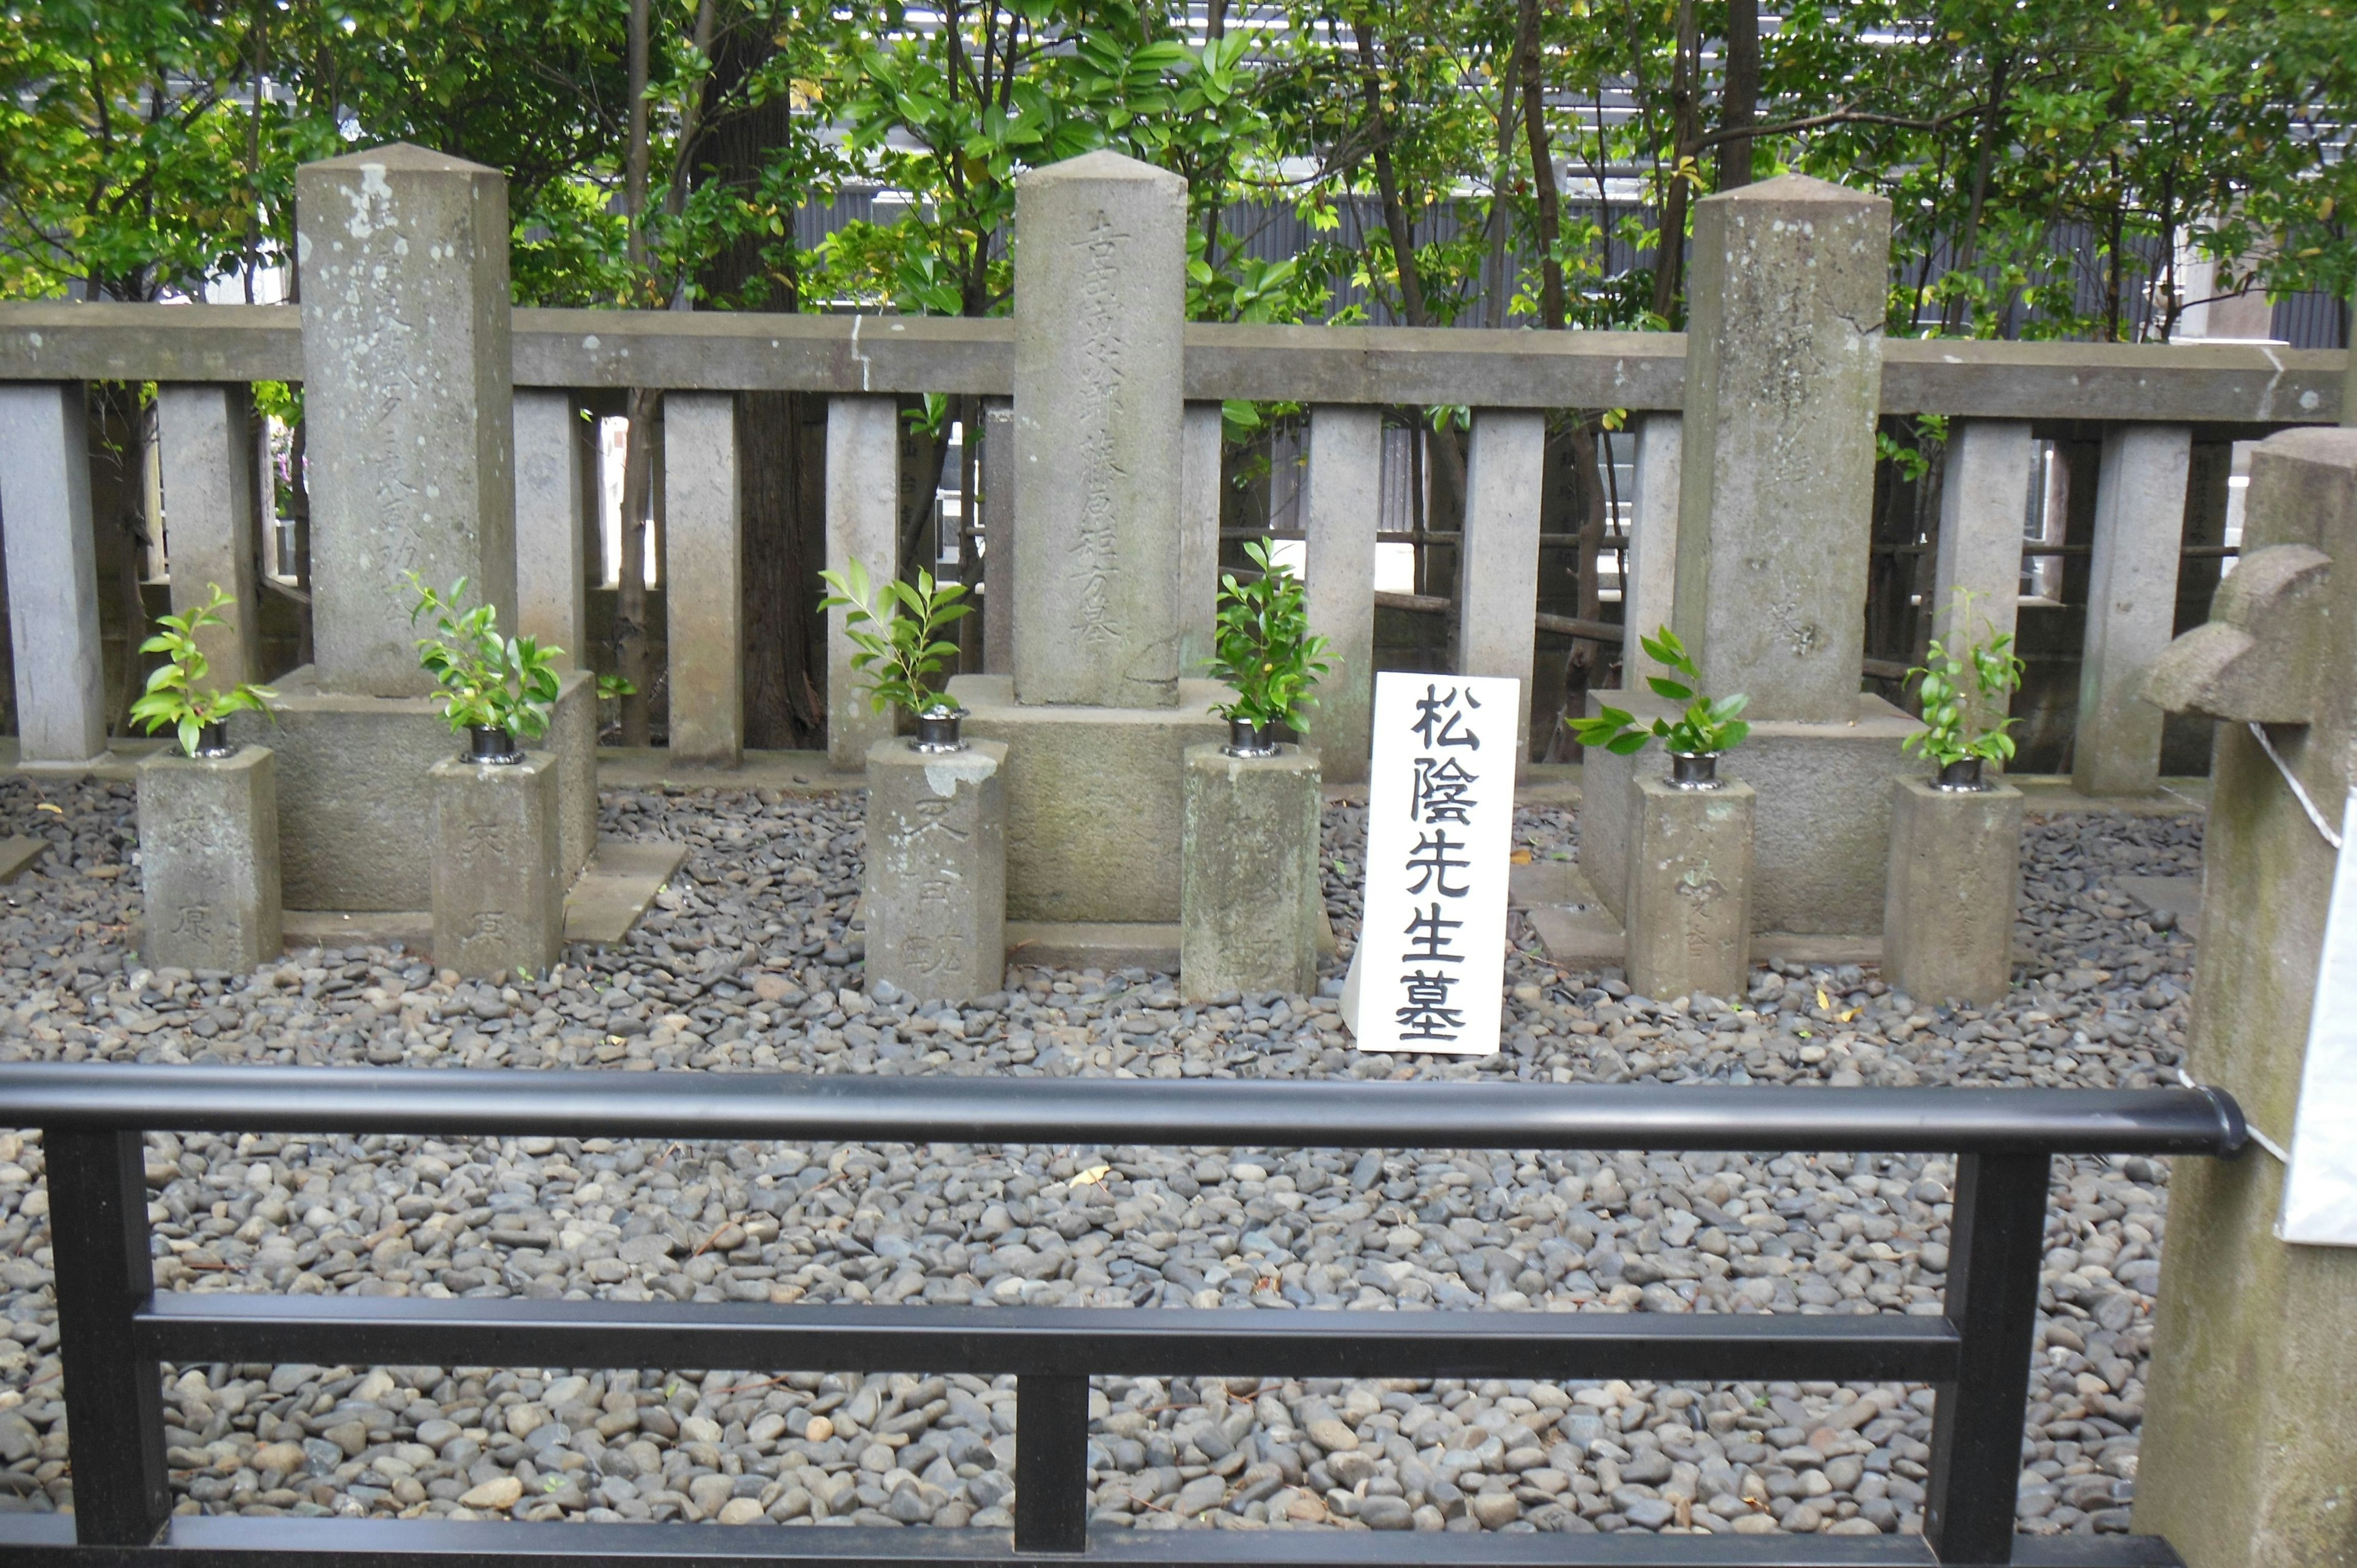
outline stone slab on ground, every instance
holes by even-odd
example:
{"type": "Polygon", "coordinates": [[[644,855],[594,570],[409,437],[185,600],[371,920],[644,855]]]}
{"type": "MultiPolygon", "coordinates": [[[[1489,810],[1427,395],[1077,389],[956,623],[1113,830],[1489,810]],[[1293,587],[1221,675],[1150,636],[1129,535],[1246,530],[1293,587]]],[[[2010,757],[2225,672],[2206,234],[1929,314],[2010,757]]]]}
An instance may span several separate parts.
{"type": "Polygon", "coordinates": [[[1176,972],[1181,952],[1181,928],[1178,922],[1043,922],[1009,919],[1005,926],[1008,962],[1057,968],[1113,970],[1133,968],[1176,972]]]}
{"type": "Polygon", "coordinates": [[[565,901],[565,939],[568,943],[610,944],[623,941],[651,906],[657,894],[679,871],[688,853],[685,845],[601,838],[590,861],[570,889],[565,901]]]}
{"type": "Polygon", "coordinates": [[[2200,875],[2131,875],[2111,877],[2110,886],[2152,911],[2169,913],[2187,937],[2199,940],[2204,879],[2200,875]]]}
{"type": "Polygon", "coordinates": [[[11,837],[0,841],[0,885],[13,882],[38,861],[42,854],[53,846],[47,839],[11,837]]]}

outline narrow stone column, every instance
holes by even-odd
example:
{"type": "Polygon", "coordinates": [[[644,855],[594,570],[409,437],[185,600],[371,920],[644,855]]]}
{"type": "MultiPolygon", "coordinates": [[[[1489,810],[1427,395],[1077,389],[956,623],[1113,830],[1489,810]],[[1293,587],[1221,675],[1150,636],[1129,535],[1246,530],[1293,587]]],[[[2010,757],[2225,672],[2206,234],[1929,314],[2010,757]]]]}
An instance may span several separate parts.
{"type": "Polygon", "coordinates": [[[1699,991],[1726,999],[1743,995],[1749,977],[1755,795],[1749,786],[1725,778],[1713,790],[1681,790],[1662,778],[1655,765],[1633,779],[1632,837],[1627,870],[1627,967],[1629,984],[1642,995],[1664,1001],[1699,991]]]}
{"type": "Polygon", "coordinates": [[[671,753],[680,762],[726,768],[741,764],[743,750],[743,557],[733,393],[670,393],[664,398],[666,532],[665,554],[671,753]]]}
{"type": "MultiPolygon", "coordinates": [[[[899,573],[897,404],[888,397],[838,397],[829,401],[826,437],[826,560],[829,569],[843,570],[854,558],[864,564],[875,582],[888,581],[899,573]]],[[[857,686],[850,660],[856,650],[845,634],[845,611],[837,608],[827,615],[828,751],[831,766],[845,772],[861,768],[874,743],[893,734],[893,714],[875,713],[857,686]]]]}
{"type": "Polygon", "coordinates": [[[1307,994],[1314,990],[1322,897],[1318,856],[1322,798],[1318,752],[1286,745],[1274,758],[1232,758],[1219,745],[1197,745],[1185,751],[1180,982],[1186,1000],[1200,1004],[1232,991],[1307,994]]]}
{"type": "Polygon", "coordinates": [[[985,540],[983,606],[985,673],[1011,676],[1013,666],[1013,629],[1015,612],[1016,505],[1015,500],[1013,411],[1011,403],[993,399],[985,404],[981,482],[985,540]]]}
{"type": "Polygon", "coordinates": [[[1327,778],[1342,784],[1365,782],[1370,760],[1374,647],[1374,582],[1382,475],[1382,414],[1374,407],[1320,405],[1312,410],[1308,491],[1306,600],[1310,630],[1330,640],[1329,671],[1318,686],[1310,722],[1327,778]]]}
{"type": "Polygon", "coordinates": [[[1024,538],[1016,578],[1015,694],[1020,703],[1168,709],[1178,703],[1182,380],[1187,184],[1179,176],[1108,151],[1026,171],[1018,179],[1017,229],[1021,248],[1014,308],[1017,499],[1024,538]]]}
{"type": "Polygon", "coordinates": [[[221,688],[264,680],[257,634],[260,616],[256,577],[254,449],[250,441],[249,391],[244,385],[165,382],[157,389],[156,415],[172,609],[184,614],[206,602],[214,583],[236,600],[226,628],[204,628],[196,636],[210,663],[211,681],[221,688]]]}
{"type": "Polygon", "coordinates": [[[1212,657],[1218,589],[1222,488],[1223,413],[1220,403],[1189,403],[1185,406],[1183,425],[1178,613],[1179,634],[1178,677],[1184,681],[1207,677],[1206,662],[1212,657]]]}
{"type": "Polygon", "coordinates": [[[445,759],[430,770],[435,812],[432,846],[433,948],[435,963],[471,978],[522,970],[543,973],[562,956],[565,886],[559,872],[560,833],[557,768],[552,754],[534,750],[520,764],[500,766],[445,759]]]}
{"type": "Polygon", "coordinates": [[[303,166],[297,172],[297,240],[301,260],[307,434],[313,512],[312,581],[316,670],[326,691],[386,696],[425,694],[433,685],[417,660],[399,575],[410,568],[441,589],[465,575],[474,600],[496,606],[502,627],[516,624],[507,181],[497,170],[406,145],[392,145],[303,166]]]}
{"type": "Polygon", "coordinates": [[[2139,695],[2143,676],[2171,639],[2190,451],[2190,432],[2182,426],[2113,425],[2105,433],[2099,474],[2073,763],[2073,784],[2084,795],[2144,796],[2157,792],[2163,714],[2139,695]]]}
{"type": "Polygon", "coordinates": [[[1942,493],[1935,560],[1935,634],[1974,641],[1992,634],[1982,624],[1984,617],[1997,635],[2014,634],[2017,627],[2024,540],[2038,450],[2029,423],[1976,419],[1962,422],[1950,444],[1942,493]],[[1953,623],[1952,597],[1960,587],[1973,594],[1972,618],[1966,625],[1953,623]]]}
{"type": "Polygon", "coordinates": [[[174,749],[145,759],[137,775],[140,866],[145,910],[144,956],[150,966],[247,972],[284,954],[276,792],[273,754],[267,747],[245,746],[226,759],[190,759],[174,749]]]}
{"type": "Polygon", "coordinates": [[[918,999],[961,1003],[1000,990],[1004,983],[1006,822],[1006,745],[974,739],[960,753],[921,754],[909,739],[885,738],[872,746],[866,759],[868,781],[866,971],[869,985],[886,980],[918,999]]]}
{"type": "Polygon", "coordinates": [[[1544,417],[1534,411],[1491,411],[1476,413],[1468,458],[1468,496],[1463,540],[1459,553],[1458,672],[1465,675],[1508,677],[1521,682],[1523,709],[1517,727],[1517,774],[1526,771],[1530,750],[1531,703],[1534,665],[1538,542],[1544,479],[1544,417]]]}
{"type": "Polygon", "coordinates": [[[1674,628],[1698,661],[1706,690],[1749,694],[1751,717],[1849,724],[1857,714],[1891,207],[1886,199],[1792,174],[1702,199],[1695,205],[1674,628]]]}
{"type": "Polygon", "coordinates": [[[587,647],[587,573],[584,553],[585,486],[576,407],[569,392],[542,389],[519,389],[512,399],[516,478],[516,562],[519,632],[563,649],[562,668],[588,670],[594,663],[587,647]]]}
{"type": "Polygon", "coordinates": [[[1624,684],[1641,690],[1644,674],[1666,672],[1644,656],[1639,639],[1674,622],[1678,539],[1683,418],[1675,413],[1648,413],[1639,417],[1635,437],[1635,492],[1632,504],[1627,583],[1624,586],[1624,684]]]}
{"type": "Polygon", "coordinates": [[[1975,792],[1942,792],[1926,775],[1893,779],[1891,843],[1884,931],[1883,979],[1923,1004],[1956,1000],[1985,1007],[2003,999],[2010,985],[2013,929],[2019,887],[2019,843],[2024,798],[2017,789],[1996,783],[1975,792]]]}
{"type": "Polygon", "coordinates": [[[105,753],[107,731],[96,589],[86,411],[81,383],[0,382],[0,534],[4,534],[20,762],[30,764],[80,764],[105,753]]]}

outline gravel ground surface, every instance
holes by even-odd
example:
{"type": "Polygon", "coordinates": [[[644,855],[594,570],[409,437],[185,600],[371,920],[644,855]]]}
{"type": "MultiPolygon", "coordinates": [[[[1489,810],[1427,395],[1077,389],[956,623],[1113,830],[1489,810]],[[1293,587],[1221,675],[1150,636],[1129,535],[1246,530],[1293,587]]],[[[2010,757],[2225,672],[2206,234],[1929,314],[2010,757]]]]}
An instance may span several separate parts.
{"type": "MultiPolygon", "coordinates": [[[[1408,1151],[667,1144],[602,1140],[190,1137],[149,1143],[158,1283],[170,1289],[815,1301],[1659,1311],[1937,1312],[1946,1260],[1949,1165],[1924,1156],[1523,1155],[1408,1151]]],[[[859,990],[855,928],[861,812],[855,799],[609,792],[605,830],[690,843],[689,871],[630,941],[536,983],[453,985],[400,952],[310,950],[252,976],[146,972],[127,943],[138,897],[132,789],[0,780],[0,832],[48,836],[59,850],[0,897],[0,1057],[844,1072],[1405,1077],[1806,1083],[2147,1084],[2174,1076],[2192,944],[2108,888],[2109,877],[2198,870],[2200,820],[2058,817],[2027,833],[2022,941],[2045,961],[2004,1005],[1980,1014],[1895,995],[1859,970],[1757,972],[1747,998],[1651,1000],[1525,954],[1510,959],[1505,1050],[1483,1061],[1355,1056],[1329,999],[1255,995],[1186,1008],[1163,975],[1012,970],[1007,992],[961,1010],[859,990]]],[[[168,1372],[172,1480],[183,1510],[1005,1526],[1012,1491],[1012,1380],[701,1371],[205,1366],[168,1372]]],[[[1892,1531],[1920,1529],[1931,1392],[1895,1385],[1180,1380],[1100,1380],[1093,1399],[1095,1517],[1103,1527],[1892,1531]]],[[[2126,1528],[2167,1188],[2164,1163],[2059,1160],[2020,1518],[2036,1533],[2126,1528]]],[[[0,1148],[0,1509],[70,1505],[39,1141],[16,1132],[0,1148]]],[[[1329,905],[1346,944],[1355,933],[1359,813],[1329,809],[1329,905]]],[[[1517,840],[1536,856],[1577,854],[1569,813],[1523,810],[1517,840]]]]}

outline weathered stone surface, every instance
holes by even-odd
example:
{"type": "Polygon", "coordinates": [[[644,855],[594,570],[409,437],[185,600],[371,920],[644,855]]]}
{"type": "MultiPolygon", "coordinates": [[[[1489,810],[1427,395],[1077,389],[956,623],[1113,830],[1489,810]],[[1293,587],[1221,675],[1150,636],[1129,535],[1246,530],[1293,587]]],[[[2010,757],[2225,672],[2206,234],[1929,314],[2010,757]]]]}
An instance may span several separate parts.
{"type": "Polygon", "coordinates": [[[1458,674],[1513,678],[1522,682],[1515,756],[1519,776],[1529,761],[1538,580],[1538,555],[1545,433],[1544,415],[1530,412],[1486,410],[1477,413],[1469,446],[1465,540],[1459,552],[1458,674]]]}
{"type": "Polygon", "coordinates": [[[501,766],[444,759],[430,769],[434,836],[430,850],[435,963],[470,978],[516,971],[544,972],[561,957],[564,931],[564,886],[558,865],[560,833],[556,758],[548,752],[532,751],[522,763],[501,766]]]}
{"type": "Polygon", "coordinates": [[[2283,543],[2245,551],[2213,598],[2210,620],[2170,643],[2147,672],[2141,695],[2163,713],[2192,713],[2228,722],[2304,725],[2313,718],[2321,686],[2338,678],[2327,662],[2330,636],[2323,613],[2330,595],[2331,558],[2307,543],[2283,543]]]}
{"type": "Polygon", "coordinates": [[[277,801],[273,754],[266,746],[245,746],[228,759],[191,759],[174,751],[151,757],[140,766],[138,789],[141,881],[145,903],[145,959],[152,967],[250,972],[283,952],[277,801]]]}
{"type": "Polygon", "coordinates": [[[594,675],[585,667],[561,677],[559,697],[553,705],[545,736],[531,744],[551,750],[557,759],[560,827],[560,872],[567,883],[580,873],[597,849],[598,801],[597,766],[597,708],[594,675]]]}
{"type": "Polygon", "coordinates": [[[963,752],[942,755],[918,753],[910,740],[890,737],[873,746],[867,757],[866,974],[870,986],[884,981],[920,999],[963,1003],[1003,988],[1006,958],[1006,746],[991,740],[971,740],[963,752]]]}
{"type": "Polygon", "coordinates": [[[1890,221],[1889,201],[1806,177],[1787,175],[1706,199],[1695,204],[1674,627],[1695,655],[1709,691],[1749,693],[1756,719],[1847,722],[1858,690],[1857,661],[1862,643],[1890,221]]]}
{"type": "Polygon", "coordinates": [[[2162,714],[2141,695],[2144,678],[2172,638],[2191,435],[2184,426],[2133,424],[2111,427],[2105,434],[2099,474],[2072,772],[2075,788],[2088,795],[2149,795],[2158,789],[2162,714]]]}
{"type": "Polygon", "coordinates": [[[587,616],[587,571],[581,423],[570,392],[519,388],[513,397],[513,438],[516,486],[517,630],[563,650],[562,667],[587,669],[591,664],[587,616]]]}
{"type": "Polygon", "coordinates": [[[1329,641],[1328,674],[1318,682],[1310,723],[1326,776],[1338,783],[1364,782],[1370,761],[1374,660],[1374,575],[1381,494],[1383,424],[1377,408],[1321,406],[1312,411],[1309,440],[1305,601],[1310,629],[1329,641]]]}
{"type": "Polygon", "coordinates": [[[1749,972],[1755,795],[1749,786],[1727,779],[1715,790],[1680,789],[1665,781],[1657,764],[1638,774],[1629,789],[1633,832],[1625,893],[1628,983],[1640,993],[1666,1000],[1700,991],[1721,998],[1743,992],[1749,972]]]}
{"type": "Polygon", "coordinates": [[[1885,982],[1921,1002],[1962,1001],[1984,1007],[2004,998],[2011,981],[2013,927],[2019,892],[2019,849],[2023,798],[2018,790],[1996,782],[1975,792],[1943,792],[1920,772],[1893,782],[1882,970],[1885,982]]]}
{"type": "MultiPolygon", "coordinates": [[[[1678,539],[1683,418],[1675,413],[1652,413],[1639,418],[1635,434],[1635,485],[1623,620],[1628,631],[1623,649],[1624,670],[1642,673],[1667,673],[1646,657],[1638,639],[1674,621],[1678,539]]],[[[1641,687],[1633,675],[1629,683],[1641,687]]]]}
{"type": "Polygon", "coordinates": [[[296,175],[307,426],[314,521],[312,565],[317,671],[327,690],[385,696],[421,694],[431,682],[415,660],[400,575],[412,568],[438,588],[467,576],[474,600],[497,606],[503,627],[516,624],[507,182],[499,171],[407,145],[391,145],[303,166],[296,175]]]}
{"type": "Polygon", "coordinates": [[[1322,791],[1318,752],[1286,745],[1272,758],[1229,757],[1218,743],[1188,747],[1185,757],[1180,984],[1185,997],[1200,1003],[1230,992],[1307,993],[1315,989],[1322,897],[1318,855],[1322,791]]]}
{"type": "Polygon", "coordinates": [[[1006,677],[963,676],[951,682],[951,694],[970,712],[963,733],[1007,744],[1007,918],[1025,921],[1176,923],[1180,917],[1184,754],[1188,747],[1224,737],[1225,725],[1210,712],[1226,690],[1212,682],[1185,682],[1177,709],[1045,707],[1018,703],[1006,677]]]}
{"type": "Polygon", "coordinates": [[[984,404],[981,468],[981,516],[985,536],[983,564],[982,605],[985,672],[1011,676],[1013,668],[1014,564],[1016,550],[1013,409],[1004,399],[992,399],[984,404]]]}
{"type": "Polygon", "coordinates": [[[1185,405],[1183,427],[1182,493],[1178,579],[1179,676],[1183,679],[1201,678],[1213,653],[1219,577],[1220,531],[1223,495],[1223,410],[1219,403],[1191,403],[1185,405]]]}
{"type": "MultiPolygon", "coordinates": [[[[892,398],[839,397],[829,401],[826,436],[826,559],[829,569],[844,571],[855,559],[866,566],[874,583],[888,582],[898,572],[898,413],[892,398]]],[[[850,663],[856,650],[845,633],[846,609],[827,611],[828,755],[834,768],[846,772],[860,768],[874,743],[893,735],[894,715],[875,711],[850,663]]]]}
{"type": "Polygon", "coordinates": [[[673,392],[664,398],[666,567],[670,605],[694,609],[669,621],[670,748],[678,761],[731,768],[742,761],[744,648],[742,543],[733,395],[673,392]]]}
{"type": "Polygon", "coordinates": [[[2016,632],[2022,566],[2023,529],[2039,455],[2029,424],[2022,421],[1971,420],[1957,424],[1951,441],[1942,489],[1935,562],[1934,635],[1967,642],[2016,632]],[[1960,626],[1954,621],[1953,595],[1961,588],[1972,596],[1969,619],[1960,626]]]}
{"type": "MultiPolygon", "coordinates": [[[[1720,760],[1719,774],[1749,783],[1758,793],[1752,911],[1755,933],[1878,936],[1882,929],[1891,780],[1922,767],[1898,748],[1921,725],[1878,697],[1855,696],[1852,724],[1757,722],[1744,744],[1720,760]]],[[[1597,892],[1625,921],[1626,864],[1632,833],[1628,780],[1641,774],[1665,774],[1668,768],[1658,740],[1628,758],[1591,748],[1586,765],[1580,858],[1597,892]]],[[[1645,723],[1677,709],[1648,693],[1606,692],[1590,695],[1590,714],[1607,703],[1634,713],[1645,723]]]]}
{"type": "Polygon", "coordinates": [[[203,383],[166,383],[156,389],[156,413],[173,610],[184,614],[206,602],[215,583],[237,602],[226,614],[227,627],[201,628],[195,639],[210,662],[210,682],[220,688],[264,680],[259,651],[255,534],[254,445],[248,430],[249,394],[244,387],[203,383]]]}
{"type": "Polygon", "coordinates": [[[1180,177],[1108,151],[1025,172],[1017,183],[1015,389],[1016,500],[1024,543],[1016,563],[1015,693],[1023,703],[1168,709],[1179,703],[1181,432],[1186,187],[1180,177]]]}
{"type": "Polygon", "coordinates": [[[31,764],[83,762],[106,751],[106,726],[90,489],[89,445],[83,388],[78,383],[0,383],[0,542],[4,540],[20,760],[31,764]]]}
{"type": "MultiPolygon", "coordinates": [[[[2172,1189],[2136,1512],[2136,1528],[2166,1534],[2188,1561],[2224,1568],[2264,1568],[2357,1558],[2357,1520],[2344,1500],[2347,1478],[2357,1472],[2357,1425],[2348,1419],[2349,1389],[2357,1379],[2357,1250],[2284,1244],[2274,1237],[2284,1173],[2269,1155],[2255,1153],[2236,1161],[2179,1161],[2172,1189]]],[[[2298,1096],[2335,855],[2244,725],[2220,729],[2206,834],[2202,926],[2190,1030],[2188,1071],[2234,1094],[2254,1126],[2285,1143],[2298,1096]]],[[[2309,545],[2334,559],[2328,596],[2304,611],[2325,623],[2327,671],[2357,666],[2357,429],[2280,434],[2253,455],[2244,542],[2255,557],[2274,546],[2309,545]]],[[[2352,737],[2357,735],[2357,686],[2326,678],[2309,726],[2275,731],[2277,751],[2317,802],[2341,802],[2352,783],[2352,737]]]]}

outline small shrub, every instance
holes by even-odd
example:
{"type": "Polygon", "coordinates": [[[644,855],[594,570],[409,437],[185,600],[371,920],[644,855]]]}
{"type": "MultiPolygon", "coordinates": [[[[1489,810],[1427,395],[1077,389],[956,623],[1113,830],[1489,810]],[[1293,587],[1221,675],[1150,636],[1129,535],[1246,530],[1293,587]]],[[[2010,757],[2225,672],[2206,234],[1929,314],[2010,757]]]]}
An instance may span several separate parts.
{"type": "Polygon", "coordinates": [[[198,629],[229,625],[220,611],[236,603],[217,583],[209,585],[209,601],[182,616],[159,616],[157,624],[163,628],[142,643],[141,652],[164,653],[167,661],[150,676],[144,692],[130,710],[133,721],[144,723],[149,735],[168,725],[175,730],[184,756],[196,756],[201,728],[222,722],[236,712],[258,712],[275,721],[265,702],[276,693],[269,688],[240,682],[225,692],[203,684],[209,674],[209,660],[194,639],[198,629]]]}
{"type": "Polygon", "coordinates": [[[1309,633],[1304,585],[1284,563],[1274,558],[1270,541],[1247,542],[1245,552],[1261,574],[1248,583],[1229,573],[1222,575],[1215,631],[1215,655],[1206,666],[1235,693],[1233,700],[1214,709],[1223,718],[1246,721],[1260,730],[1282,724],[1298,733],[1308,734],[1307,710],[1316,703],[1311,690],[1328,671],[1329,639],[1309,633]]]}
{"type": "MultiPolygon", "coordinates": [[[[2013,758],[2017,745],[2009,731],[2018,719],[1991,717],[2006,711],[2023,677],[2025,663],[2015,654],[2013,635],[1997,633],[1994,624],[1985,616],[1979,618],[1986,636],[1959,644],[1954,635],[1929,642],[1925,664],[1909,669],[1906,678],[1917,681],[1925,729],[1903,739],[1901,748],[1943,768],[1968,758],[2001,763],[2013,758]]],[[[1953,599],[1951,628],[1969,626],[1974,595],[1960,587],[1953,599]]]]}
{"type": "Polygon", "coordinates": [[[1627,756],[1641,748],[1650,737],[1660,737],[1672,753],[1718,755],[1732,749],[1748,736],[1749,725],[1737,717],[1748,703],[1748,696],[1740,693],[1715,699],[1701,693],[1700,672],[1680,639],[1664,625],[1650,637],[1641,637],[1641,646],[1649,656],[1673,670],[1680,679],[1652,675],[1647,683],[1657,695],[1688,704],[1677,721],[1655,718],[1649,728],[1641,728],[1632,714],[1606,705],[1597,717],[1567,719],[1566,723],[1583,746],[1600,746],[1616,755],[1627,756]]]}
{"type": "Polygon", "coordinates": [[[928,682],[958,653],[956,643],[940,638],[942,628],[972,613],[963,585],[937,580],[920,570],[914,585],[893,578],[875,585],[863,563],[854,558],[842,572],[823,571],[820,576],[831,592],[820,601],[821,611],[845,607],[846,633],[857,650],[849,661],[877,714],[896,705],[913,717],[943,699],[928,682]]]}
{"type": "Polygon", "coordinates": [[[564,650],[541,647],[533,637],[502,638],[496,625],[496,607],[486,604],[460,611],[469,580],[460,577],[446,594],[436,591],[414,571],[404,575],[415,600],[410,612],[412,624],[431,614],[438,636],[417,639],[421,666],[434,676],[444,695],[444,717],[454,734],[471,727],[500,729],[518,740],[536,739],[546,732],[550,710],[561,689],[553,658],[564,650]]]}

